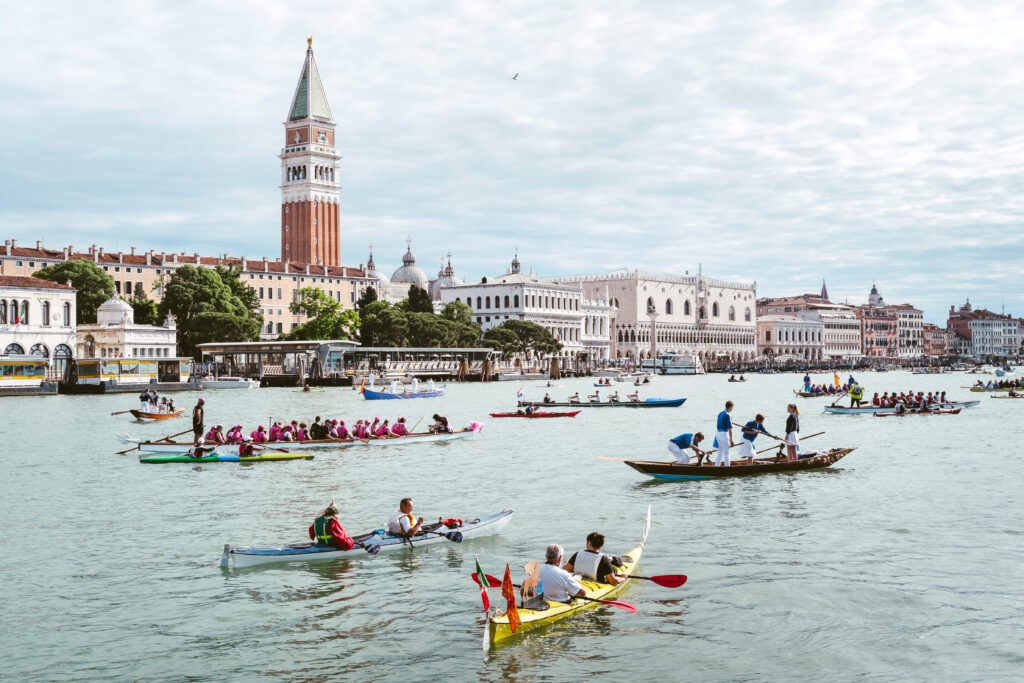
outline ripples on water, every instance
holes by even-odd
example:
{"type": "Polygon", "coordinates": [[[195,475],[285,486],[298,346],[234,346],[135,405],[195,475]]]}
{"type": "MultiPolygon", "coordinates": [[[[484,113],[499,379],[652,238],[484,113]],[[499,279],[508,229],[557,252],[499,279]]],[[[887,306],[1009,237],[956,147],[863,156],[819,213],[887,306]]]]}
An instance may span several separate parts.
{"type": "MultiPolygon", "coordinates": [[[[116,456],[118,433],[152,437],[187,428],[185,419],[170,425],[140,425],[108,413],[131,406],[132,396],[11,398],[0,400],[0,434],[8,448],[1,463],[0,600],[5,636],[0,642],[0,679],[23,680],[564,680],[585,673],[600,678],[815,681],[864,679],[971,680],[1018,677],[1024,668],[1022,456],[1019,452],[1024,402],[996,401],[959,389],[967,376],[923,377],[863,374],[869,392],[916,387],[980,399],[983,405],[955,417],[887,419],[821,415],[822,399],[801,401],[804,433],[828,430],[810,444],[858,447],[832,470],[808,474],[687,483],[656,483],[600,455],[667,459],[666,439],[682,431],[712,431],[714,416],[726,398],[736,400],[738,421],[764,411],[769,430],[780,430],[798,376],[755,376],[739,388],[720,376],[660,379],[646,394],[690,398],[680,410],[586,410],[576,420],[526,421],[486,419],[487,412],[514,404],[515,383],[454,386],[445,400],[403,403],[364,403],[351,390],[208,392],[208,415],[220,422],[266,423],[268,416],[396,417],[401,408],[413,422],[439,409],[459,424],[482,418],[487,426],[480,438],[455,443],[318,453],[315,461],[258,465],[140,466],[135,456],[116,456]],[[541,556],[546,543],[560,542],[572,553],[592,529],[606,533],[609,551],[624,550],[638,540],[647,504],[653,507],[653,527],[643,566],[645,573],[688,573],[690,583],[675,591],[637,581],[622,593],[640,612],[597,609],[482,654],[479,596],[469,578],[476,556],[490,574],[541,556]],[[379,527],[402,496],[411,494],[423,516],[474,516],[512,506],[518,515],[500,537],[318,564],[224,572],[217,567],[223,543],[273,543],[303,539],[313,515],[334,497],[341,504],[343,524],[353,532],[379,527]]],[[[554,395],[590,388],[586,380],[563,380],[554,395]]],[[[525,384],[528,396],[544,392],[540,385],[525,384]]]]}

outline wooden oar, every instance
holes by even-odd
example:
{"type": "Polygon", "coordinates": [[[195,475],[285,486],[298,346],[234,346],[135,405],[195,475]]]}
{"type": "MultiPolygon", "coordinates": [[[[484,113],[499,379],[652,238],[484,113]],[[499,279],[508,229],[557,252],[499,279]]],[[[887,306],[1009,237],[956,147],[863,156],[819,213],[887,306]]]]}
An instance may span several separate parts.
{"type": "Polygon", "coordinates": [[[128,449],[114,453],[117,455],[123,455],[136,450],[139,450],[140,446],[141,445],[137,444],[136,445],[128,449]]]}
{"type": "MultiPolygon", "coordinates": [[[[825,431],[813,434],[801,438],[801,442],[817,436],[824,434],[825,431]]],[[[758,454],[773,450],[778,447],[773,446],[768,448],[757,451],[758,454]]],[[[783,441],[783,443],[789,443],[784,441],[783,441]]]]}
{"type": "MultiPolygon", "coordinates": [[[[629,602],[617,600],[605,600],[586,597],[574,596],[574,598],[618,608],[634,614],[637,610],[636,606],[629,602]]],[[[485,575],[490,588],[501,588],[502,582],[498,577],[491,575],[485,575]]],[[[473,573],[473,580],[479,585],[476,573],[473,573]]],[[[513,587],[520,588],[522,584],[513,584],[513,587]]]]}
{"type": "Polygon", "coordinates": [[[121,411],[113,412],[112,411],[111,416],[114,416],[129,413],[133,411],[129,410],[123,410],[125,411],[121,411]]]}
{"type": "Polygon", "coordinates": [[[833,407],[837,405],[839,401],[847,395],[849,394],[849,389],[848,389],[840,395],[839,396],[831,405],[833,407]]]}

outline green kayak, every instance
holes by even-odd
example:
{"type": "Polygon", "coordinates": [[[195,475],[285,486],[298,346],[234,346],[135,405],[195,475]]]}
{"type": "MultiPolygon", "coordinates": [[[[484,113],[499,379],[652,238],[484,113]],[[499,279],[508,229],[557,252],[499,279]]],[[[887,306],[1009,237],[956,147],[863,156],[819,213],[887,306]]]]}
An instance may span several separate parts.
{"type": "Polygon", "coordinates": [[[166,455],[152,454],[140,456],[140,463],[151,464],[180,463],[213,463],[224,462],[245,463],[268,462],[295,460],[312,460],[314,456],[310,454],[298,453],[267,453],[253,456],[243,456],[227,454],[213,454],[198,458],[180,454],[170,454],[166,455]]]}

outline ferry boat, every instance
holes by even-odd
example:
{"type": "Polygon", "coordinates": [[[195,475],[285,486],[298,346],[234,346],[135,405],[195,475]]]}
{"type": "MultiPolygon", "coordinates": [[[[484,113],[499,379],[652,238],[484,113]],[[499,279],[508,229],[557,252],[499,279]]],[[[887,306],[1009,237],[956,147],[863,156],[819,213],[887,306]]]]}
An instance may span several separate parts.
{"type": "Polygon", "coordinates": [[[190,381],[192,359],[187,357],[167,358],[90,358],[78,359],[72,363],[69,383],[61,385],[61,393],[109,393],[138,391],[148,387],[162,392],[180,390],[194,390],[198,387],[190,381]]]}
{"type": "Polygon", "coordinates": [[[696,354],[682,353],[672,353],[668,354],[659,354],[655,360],[646,359],[641,362],[641,370],[652,370],[658,374],[665,375],[702,375],[706,372],[701,359],[696,354]]]}
{"type": "Polygon", "coordinates": [[[12,354],[0,356],[0,396],[54,394],[57,388],[55,384],[47,382],[48,361],[45,357],[36,355],[12,354]]]}

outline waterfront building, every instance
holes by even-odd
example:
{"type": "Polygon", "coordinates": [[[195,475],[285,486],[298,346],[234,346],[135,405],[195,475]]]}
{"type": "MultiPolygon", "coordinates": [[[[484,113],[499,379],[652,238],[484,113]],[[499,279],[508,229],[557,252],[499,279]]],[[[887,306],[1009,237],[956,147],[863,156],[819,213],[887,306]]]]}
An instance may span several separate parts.
{"type": "Polygon", "coordinates": [[[770,314],[757,317],[757,344],[758,354],[776,363],[799,362],[821,362],[824,356],[824,324],[819,320],[809,319],[790,314],[770,314]]]}
{"type": "Polygon", "coordinates": [[[161,326],[135,324],[133,307],[122,299],[114,297],[100,305],[97,310],[97,323],[78,325],[78,358],[177,358],[176,325],[171,317],[161,326]]]}
{"type": "Polygon", "coordinates": [[[869,296],[868,304],[856,307],[857,315],[861,322],[864,348],[863,353],[868,357],[909,359],[922,357],[924,351],[923,340],[923,312],[908,304],[888,305],[873,283],[869,296]]]}
{"type": "MultiPolygon", "coordinates": [[[[822,322],[823,336],[822,357],[826,360],[842,361],[855,360],[863,356],[861,323],[853,307],[848,305],[832,303],[829,299],[827,289],[823,280],[821,294],[803,294],[798,296],[758,299],[757,314],[758,318],[764,315],[793,315],[799,318],[822,322]]],[[[762,344],[759,337],[759,349],[762,344]]]]}
{"type": "Polygon", "coordinates": [[[554,282],[581,287],[585,297],[608,301],[616,310],[614,336],[617,358],[639,360],[660,356],[694,356],[697,369],[703,365],[753,361],[757,355],[755,312],[756,304],[756,284],[718,280],[704,276],[700,269],[696,276],[658,273],[627,269],[604,274],[583,275],[553,278],[554,282]]]}
{"type": "Polygon", "coordinates": [[[0,350],[3,356],[35,356],[47,359],[52,373],[56,376],[62,376],[73,356],[76,343],[76,290],[69,285],[26,276],[0,275],[0,350]]]}
{"type": "Polygon", "coordinates": [[[951,304],[946,326],[953,337],[953,344],[961,356],[970,356],[981,359],[989,355],[1008,356],[1016,356],[1022,353],[1022,342],[1021,337],[1024,333],[1024,320],[1016,319],[1009,315],[998,313],[985,309],[974,309],[968,298],[958,310],[951,304]],[[982,336],[976,343],[974,337],[976,331],[982,336]]]}
{"type": "Polygon", "coordinates": [[[940,358],[953,354],[952,334],[948,331],[936,325],[929,323],[922,324],[923,346],[923,356],[931,358],[940,358]]]}
{"type": "Polygon", "coordinates": [[[520,260],[516,254],[508,271],[498,276],[481,278],[480,282],[440,287],[440,300],[442,304],[457,300],[466,303],[473,311],[474,320],[484,332],[509,320],[522,320],[535,323],[546,329],[564,346],[560,354],[563,358],[574,358],[586,352],[591,362],[610,358],[611,332],[609,317],[611,306],[607,298],[584,296],[584,291],[579,285],[522,273],[520,260]]]}

